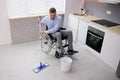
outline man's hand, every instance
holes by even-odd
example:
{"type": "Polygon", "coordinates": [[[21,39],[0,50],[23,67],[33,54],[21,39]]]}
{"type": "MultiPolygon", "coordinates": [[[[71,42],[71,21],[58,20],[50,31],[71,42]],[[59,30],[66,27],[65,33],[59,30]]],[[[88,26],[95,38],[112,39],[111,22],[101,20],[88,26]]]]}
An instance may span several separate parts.
{"type": "Polygon", "coordinates": [[[40,35],[44,35],[45,33],[46,32],[42,31],[41,30],[40,35]]]}

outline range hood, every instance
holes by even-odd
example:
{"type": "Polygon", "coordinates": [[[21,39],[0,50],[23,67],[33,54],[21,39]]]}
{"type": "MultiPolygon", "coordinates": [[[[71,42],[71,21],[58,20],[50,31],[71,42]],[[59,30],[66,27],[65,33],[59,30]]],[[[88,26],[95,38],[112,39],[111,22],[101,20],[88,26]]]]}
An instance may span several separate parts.
{"type": "Polygon", "coordinates": [[[120,0],[99,0],[99,2],[110,3],[115,4],[119,4],[120,2],[120,0]]]}

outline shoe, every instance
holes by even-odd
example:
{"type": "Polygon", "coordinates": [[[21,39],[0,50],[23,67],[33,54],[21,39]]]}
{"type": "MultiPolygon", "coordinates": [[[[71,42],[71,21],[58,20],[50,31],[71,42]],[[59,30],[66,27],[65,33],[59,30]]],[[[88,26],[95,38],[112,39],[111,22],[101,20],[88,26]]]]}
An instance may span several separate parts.
{"type": "Polygon", "coordinates": [[[72,54],[78,53],[78,51],[72,50],[68,50],[68,55],[74,55],[72,54]]]}
{"type": "Polygon", "coordinates": [[[56,51],[55,56],[56,58],[60,58],[63,57],[63,53],[58,53],[58,51],[56,51]]]}

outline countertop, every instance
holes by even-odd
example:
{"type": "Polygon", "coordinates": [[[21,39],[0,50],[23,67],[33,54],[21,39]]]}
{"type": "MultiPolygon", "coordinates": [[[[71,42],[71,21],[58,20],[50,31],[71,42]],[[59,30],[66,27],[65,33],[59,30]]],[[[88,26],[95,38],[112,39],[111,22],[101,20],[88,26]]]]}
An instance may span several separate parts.
{"type": "Polygon", "coordinates": [[[98,24],[94,22],[91,21],[94,20],[98,20],[103,19],[95,16],[89,15],[85,16],[81,16],[72,14],[69,14],[75,17],[85,21],[92,25],[94,25],[100,28],[105,29],[111,31],[120,35],[120,25],[118,26],[108,27],[98,24]]]}

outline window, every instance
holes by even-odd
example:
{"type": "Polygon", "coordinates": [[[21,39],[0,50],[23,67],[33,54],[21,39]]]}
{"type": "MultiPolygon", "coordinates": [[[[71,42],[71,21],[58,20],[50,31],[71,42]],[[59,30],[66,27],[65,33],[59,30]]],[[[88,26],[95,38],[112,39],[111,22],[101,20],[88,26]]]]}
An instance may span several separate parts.
{"type": "Polygon", "coordinates": [[[9,17],[9,18],[13,18],[26,16],[35,15],[44,14],[48,13],[49,9],[49,8],[54,7],[56,8],[58,13],[64,13],[65,11],[65,0],[7,0],[8,13],[9,17]]]}

